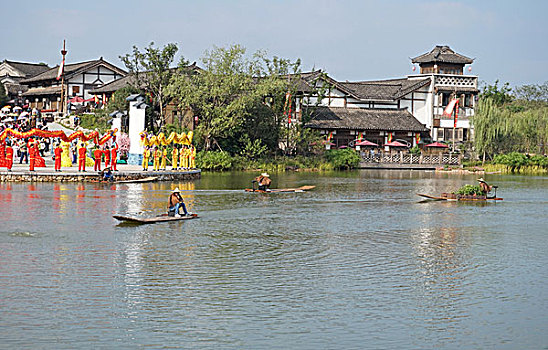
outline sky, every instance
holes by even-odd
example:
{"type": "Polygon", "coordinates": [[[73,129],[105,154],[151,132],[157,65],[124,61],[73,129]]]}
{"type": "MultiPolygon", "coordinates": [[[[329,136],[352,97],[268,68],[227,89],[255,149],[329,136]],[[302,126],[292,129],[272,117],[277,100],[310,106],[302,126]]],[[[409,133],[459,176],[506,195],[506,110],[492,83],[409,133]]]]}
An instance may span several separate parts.
{"type": "Polygon", "coordinates": [[[480,81],[490,84],[497,80],[516,86],[527,84],[541,84],[548,81],[548,1],[496,1],[492,0],[470,1],[389,0],[385,1],[353,0],[225,0],[155,0],[96,0],[92,1],[18,0],[1,4],[3,23],[1,32],[0,59],[27,62],[44,62],[51,66],[60,64],[63,38],[67,41],[67,64],[102,58],[124,69],[119,57],[131,52],[134,45],[142,49],[151,42],[160,47],[175,42],[179,48],[178,56],[199,64],[205,50],[236,44],[244,46],[249,54],[262,49],[272,56],[302,60],[303,71],[320,68],[339,81],[356,81],[395,78],[413,74],[410,58],[429,52],[435,45],[448,45],[455,51],[475,60],[467,74],[478,75],[480,81]]]}

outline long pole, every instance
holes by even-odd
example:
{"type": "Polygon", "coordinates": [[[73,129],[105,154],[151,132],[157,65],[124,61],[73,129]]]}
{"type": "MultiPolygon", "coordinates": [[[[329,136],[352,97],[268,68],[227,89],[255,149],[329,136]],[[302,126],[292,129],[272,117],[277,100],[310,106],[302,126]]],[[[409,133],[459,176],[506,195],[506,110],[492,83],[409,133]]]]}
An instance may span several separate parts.
{"type": "MultiPolygon", "coordinates": [[[[62,102],[61,111],[64,116],[66,107],[67,103],[65,101],[67,97],[67,93],[65,92],[64,75],[64,66],[63,69],[61,73],[61,88],[62,86],[61,95],[61,104],[62,102]]],[[[63,40],[63,49],[61,50],[62,58],[63,65],[64,65],[66,53],[67,53],[65,46],[65,40],[63,40]]]]}

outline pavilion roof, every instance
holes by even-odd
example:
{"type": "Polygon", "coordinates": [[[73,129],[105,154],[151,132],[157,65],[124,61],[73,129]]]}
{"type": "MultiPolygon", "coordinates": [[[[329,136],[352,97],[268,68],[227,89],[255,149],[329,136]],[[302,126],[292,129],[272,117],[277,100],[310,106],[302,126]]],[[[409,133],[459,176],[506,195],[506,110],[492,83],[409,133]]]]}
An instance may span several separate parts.
{"type": "Polygon", "coordinates": [[[441,62],[445,63],[462,64],[469,64],[473,63],[473,59],[470,58],[455,52],[448,46],[444,46],[438,45],[433,48],[430,52],[420,55],[412,59],[412,63],[434,63],[441,62]]]}

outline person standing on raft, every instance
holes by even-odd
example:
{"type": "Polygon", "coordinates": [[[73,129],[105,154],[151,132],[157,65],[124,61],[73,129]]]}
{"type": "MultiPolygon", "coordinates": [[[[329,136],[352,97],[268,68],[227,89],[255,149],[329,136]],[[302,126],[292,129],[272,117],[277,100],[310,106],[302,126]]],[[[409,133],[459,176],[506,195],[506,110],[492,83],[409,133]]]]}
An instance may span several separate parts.
{"type": "Polygon", "coordinates": [[[176,189],[172,191],[169,197],[168,210],[168,215],[170,216],[181,217],[180,213],[179,212],[180,207],[182,207],[184,212],[185,216],[189,215],[182,197],[181,198],[180,192],[178,188],[176,188],[176,189]]]}
{"type": "Polygon", "coordinates": [[[272,181],[271,180],[268,173],[264,172],[259,176],[255,178],[252,182],[252,186],[254,190],[256,182],[258,185],[258,190],[263,191],[270,191],[269,187],[270,187],[272,181]]]}

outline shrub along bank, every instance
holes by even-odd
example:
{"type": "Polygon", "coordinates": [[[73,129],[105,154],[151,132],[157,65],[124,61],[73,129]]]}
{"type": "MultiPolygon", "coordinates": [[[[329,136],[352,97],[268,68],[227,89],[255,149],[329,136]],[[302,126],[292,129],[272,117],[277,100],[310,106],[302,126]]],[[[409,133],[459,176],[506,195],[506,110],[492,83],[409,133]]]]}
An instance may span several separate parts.
{"type": "Polygon", "coordinates": [[[324,155],[310,156],[280,157],[263,158],[255,160],[243,156],[237,155],[233,156],[226,152],[216,151],[204,151],[197,153],[196,162],[197,167],[203,170],[217,171],[238,170],[255,170],[259,169],[273,172],[289,170],[314,170],[318,171],[338,169],[352,169],[358,166],[360,159],[358,153],[351,149],[326,151],[324,155]]]}

